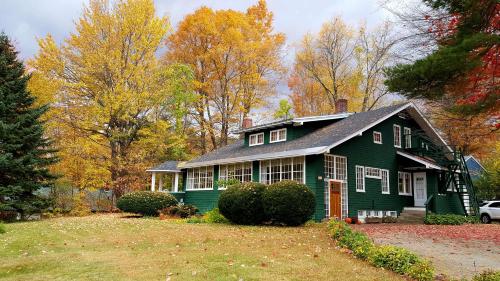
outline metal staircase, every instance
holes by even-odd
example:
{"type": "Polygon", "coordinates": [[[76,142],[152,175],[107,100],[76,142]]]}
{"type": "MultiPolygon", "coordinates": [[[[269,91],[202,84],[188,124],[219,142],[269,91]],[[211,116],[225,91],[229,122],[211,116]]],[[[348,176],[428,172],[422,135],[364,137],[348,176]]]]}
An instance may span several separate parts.
{"type": "Polygon", "coordinates": [[[423,131],[419,130],[411,133],[412,143],[412,148],[407,148],[408,151],[419,156],[431,158],[440,165],[447,168],[447,170],[443,171],[439,186],[439,192],[445,193],[449,186],[455,189],[459,196],[465,214],[472,216],[479,216],[479,206],[471,178],[463,154],[460,149],[454,149],[448,146],[441,145],[443,146],[436,145],[423,131]]]}

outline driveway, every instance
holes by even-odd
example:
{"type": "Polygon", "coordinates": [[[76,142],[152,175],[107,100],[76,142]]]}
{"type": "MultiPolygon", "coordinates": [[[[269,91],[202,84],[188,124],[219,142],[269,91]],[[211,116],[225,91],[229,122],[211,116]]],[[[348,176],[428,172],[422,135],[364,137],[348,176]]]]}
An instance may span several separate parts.
{"type": "Polygon", "coordinates": [[[453,226],[429,225],[383,224],[365,224],[361,225],[357,225],[353,228],[367,233],[377,244],[386,244],[398,246],[411,250],[431,260],[436,268],[437,273],[460,279],[464,277],[469,278],[474,275],[487,269],[500,270],[500,224],[496,224],[484,225],[485,224],[453,226]]]}

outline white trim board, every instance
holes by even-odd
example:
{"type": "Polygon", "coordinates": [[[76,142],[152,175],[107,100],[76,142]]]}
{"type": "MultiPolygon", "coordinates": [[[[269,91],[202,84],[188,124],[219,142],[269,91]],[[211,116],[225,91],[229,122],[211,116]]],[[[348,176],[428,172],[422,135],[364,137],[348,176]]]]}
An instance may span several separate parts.
{"type": "Polygon", "coordinates": [[[409,159],[422,164],[426,166],[425,167],[429,169],[430,168],[440,170],[444,170],[446,169],[440,166],[424,160],[420,158],[414,156],[410,154],[402,152],[403,151],[397,151],[397,154],[401,156],[405,157],[409,159]]]}

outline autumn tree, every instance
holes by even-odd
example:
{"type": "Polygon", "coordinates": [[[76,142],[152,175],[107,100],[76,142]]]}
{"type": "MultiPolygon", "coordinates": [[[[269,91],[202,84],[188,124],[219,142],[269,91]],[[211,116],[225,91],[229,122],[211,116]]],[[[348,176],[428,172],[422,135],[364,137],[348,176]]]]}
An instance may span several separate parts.
{"type": "MultiPolygon", "coordinates": [[[[392,92],[397,92],[411,98],[421,98],[441,103],[446,109],[465,115],[473,115],[485,112],[498,121],[500,69],[499,65],[500,51],[500,5],[497,0],[466,0],[462,1],[442,0],[423,0],[428,10],[408,13],[404,20],[408,25],[413,27],[413,35],[420,44],[412,47],[417,51],[423,49],[427,52],[424,56],[408,64],[397,65],[389,70],[387,84],[392,92]]],[[[496,126],[500,127],[500,122],[496,122],[496,126]]]]}
{"type": "Polygon", "coordinates": [[[49,172],[49,166],[57,161],[52,146],[51,140],[44,136],[43,122],[40,118],[48,109],[47,105],[39,106],[34,106],[35,99],[27,89],[27,84],[30,76],[26,75],[24,67],[17,57],[17,53],[6,35],[0,32],[0,211],[15,211],[25,215],[38,212],[48,205],[46,201],[35,195],[41,187],[50,187],[53,183],[55,176],[49,172]]]}
{"type": "Polygon", "coordinates": [[[292,109],[293,108],[291,104],[289,103],[287,99],[281,99],[279,103],[279,105],[278,109],[274,112],[273,117],[276,119],[286,119],[293,118],[292,109]]]}
{"type": "Polygon", "coordinates": [[[383,83],[384,68],[391,63],[393,48],[398,41],[394,36],[390,24],[385,24],[376,28],[368,30],[365,26],[361,26],[358,31],[344,23],[340,17],[336,17],[331,21],[324,23],[318,34],[307,34],[300,43],[296,55],[292,73],[289,79],[289,86],[292,91],[292,99],[295,111],[299,115],[325,114],[334,112],[335,103],[338,99],[346,98],[350,101],[349,106],[351,110],[366,111],[375,107],[388,92],[383,83]]]}
{"type": "Polygon", "coordinates": [[[180,22],[177,30],[167,40],[168,51],[165,57],[165,62],[170,63],[175,62],[189,65],[193,68],[195,76],[195,91],[197,95],[197,101],[191,115],[199,127],[199,147],[202,153],[228,143],[230,130],[239,126],[241,118],[248,115],[250,111],[263,105],[263,103],[274,90],[275,85],[274,78],[282,71],[281,58],[281,49],[284,42],[284,34],[273,32],[273,14],[267,10],[265,1],[259,1],[256,5],[251,7],[245,12],[230,10],[213,10],[207,7],[203,7],[188,15],[180,22]]]}
{"type": "Polygon", "coordinates": [[[175,138],[172,130],[180,127],[182,115],[186,112],[184,104],[191,102],[191,98],[183,96],[183,90],[188,96],[191,73],[189,69],[176,66],[166,66],[159,63],[156,54],[163,42],[169,29],[168,18],[156,16],[153,0],[121,0],[111,3],[107,0],[91,0],[76,24],[76,30],[59,47],[50,35],[39,41],[40,51],[29,63],[33,71],[33,82],[30,87],[40,100],[49,102],[54,106],[46,117],[49,134],[58,140],[57,144],[61,149],[61,164],[56,168],[63,172],[68,180],[79,188],[110,187],[118,197],[125,191],[143,186],[146,167],[159,160],[152,155],[162,154],[169,148],[183,142],[182,138],[175,138]]]}

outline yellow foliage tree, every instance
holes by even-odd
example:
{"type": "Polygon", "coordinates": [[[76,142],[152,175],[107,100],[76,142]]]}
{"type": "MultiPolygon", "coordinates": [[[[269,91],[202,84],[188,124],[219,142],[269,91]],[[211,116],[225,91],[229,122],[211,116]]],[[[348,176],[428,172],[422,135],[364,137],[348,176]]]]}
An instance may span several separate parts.
{"type": "MultiPolygon", "coordinates": [[[[52,110],[46,115],[48,131],[57,142],[62,160],[55,168],[76,186],[82,189],[86,188],[107,187],[114,189],[114,194],[119,197],[123,192],[144,186],[145,168],[159,159],[151,157],[156,149],[165,151],[177,144],[172,136],[172,126],[165,113],[169,108],[168,101],[173,98],[168,90],[174,83],[170,68],[159,63],[155,54],[162,45],[170,26],[167,18],[156,16],[153,0],[121,0],[111,3],[107,0],[91,0],[76,24],[76,30],[59,47],[50,35],[39,41],[40,51],[29,64],[34,74],[29,88],[39,98],[39,102],[52,104],[52,110]]],[[[178,75],[190,77],[189,71],[181,71],[178,75]]]]}
{"type": "Polygon", "coordinates": [[[176,62],[190,65],[194,69],[195,77],[195,90],[198,97],[193,116],[195,121],[199,127],[200,151],[204,153],[221,145],[227,144],[230,130],[239,126],[241,118],[245,116],[253,109],[262,105],[264,100],[274,92],[273,76],[282,71],[281,58],[281,49],[284,42],[284,35],[280,33],[275,33],[272,28],[273,16],[267,9],[265,1],[259,1],[256,5],[249,8],[246,13],[232,10],[213,10],[207,7],[203,7],[188,15],[180,22],[177,30],[168,38],[168,52],[165,58],[166,62],[176,62]]]}

